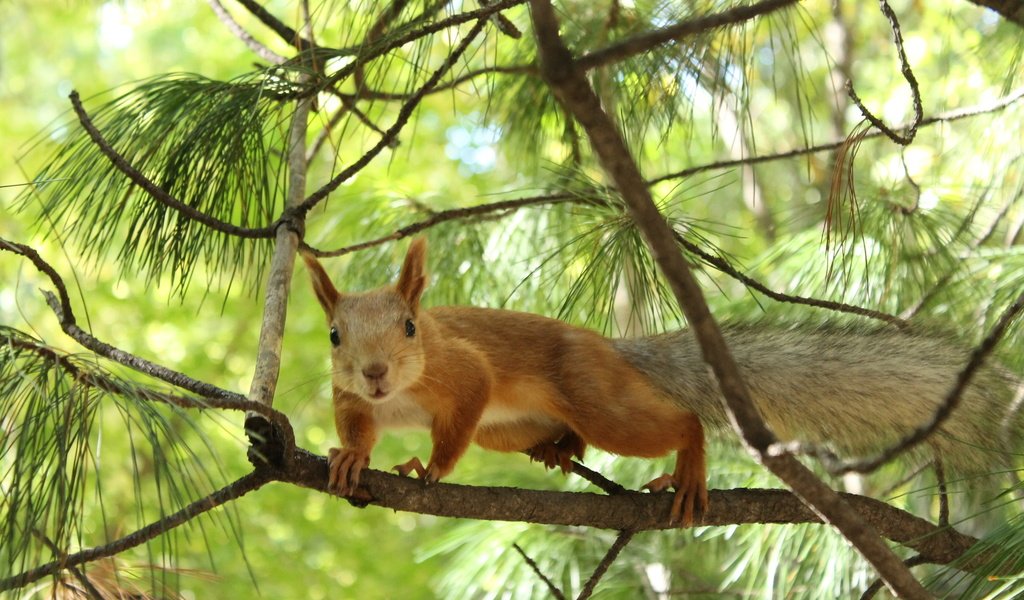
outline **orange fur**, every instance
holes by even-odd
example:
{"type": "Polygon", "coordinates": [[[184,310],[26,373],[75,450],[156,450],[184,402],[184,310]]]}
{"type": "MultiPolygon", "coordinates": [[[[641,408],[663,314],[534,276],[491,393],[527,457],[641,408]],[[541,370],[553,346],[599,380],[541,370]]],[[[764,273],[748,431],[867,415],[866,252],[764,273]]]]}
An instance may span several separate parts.
{"type": "Polygon", "coordinates": [[[331,450],[330,486],[346,496],[356,491],[360,470],[366,466],[379,428],[416,424],[430,428],[434,448],[425,468],[416,458],[396,467],[403,475],[414,471],[430,482],[449,474],[471,441],[498,451],[525,451],[549,467],[571,468],[571,457],[581,457],[587,444],[621,455],[654,457],[678,451],[675,471],[648,484],[652,491],[676,488],[671,517],[688,525],[707,504],[703,429],[697,416],[679,407],[616,352],[606,337],[556,320],[526,313],[470,307],[442,307],[419,311],[419,299],[426,284],[424,240],[418,238],[411,245],[396,285],[360,294],[340,294],[315,259],[304,255],[316,294],[340,343],[332,351],[335,421],[343,448],[331,450]]]}

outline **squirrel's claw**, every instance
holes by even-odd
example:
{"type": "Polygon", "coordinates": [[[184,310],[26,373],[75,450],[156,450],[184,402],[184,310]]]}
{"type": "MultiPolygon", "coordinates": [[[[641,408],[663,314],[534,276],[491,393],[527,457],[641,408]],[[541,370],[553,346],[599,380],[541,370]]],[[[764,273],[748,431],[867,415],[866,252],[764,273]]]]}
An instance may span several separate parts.
{"type": "Polygon", "coordinates": [[[351,448],[330,448],[328,455],[329,471],[328,488],[343,496],[352,496],[358,487],[361,471],[369,464],[369,454],[363,451],[351,448]]]}
{"type": "Polygon", "coordinates": [[[544,442],[528,449],[526,452],[532,460],[543,463],[547,469],[558,467],[564,475],[569,473],[573,470],[572,462],[573,458],[582,459],[586,445],[574,432],[569,432],[557,441],[544,442]]]}
{"type": "Polygon", "coordinates": [[[407,462],[396,465],[391,469],[402,476],[409,476],[410,473],[415,472],[420,479],[425,479],[427,475],[427,470],[418,457],[414,457],[407,462]]]}
{"type": "Polygon", "coordinates": [[[689,527],[693,525],[695,512],[702,516],[708,505],[708,496],[706,484],[701,478],[683,477],[684,481],[679,481],[673,475],[665,474],[648,483],[642,487],[652,492],[664,491],[670,488],[676,488],[671,509],[669,524],[673,525],[680,522],[683,527],[689,527]]]}

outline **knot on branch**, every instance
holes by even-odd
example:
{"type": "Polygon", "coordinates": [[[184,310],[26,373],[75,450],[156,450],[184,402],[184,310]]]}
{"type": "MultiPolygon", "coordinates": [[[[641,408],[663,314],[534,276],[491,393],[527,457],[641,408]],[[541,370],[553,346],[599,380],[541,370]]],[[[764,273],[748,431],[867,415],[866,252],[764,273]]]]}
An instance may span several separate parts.
{"type": "Polygon", "coordinates": [[[300,240],[304,238],[305,228],[305,219],[306,211],[296,206],[286,208],[275,225],[275,230],[282,227],[294,233],[300,240]]]}
{"type": "Polygon", "coordinates": [[[244,424],[245,433],[250,442],[250,446],[247,452],[247,458],[252,465],[258,469],[265,466],[282,467],[284,462],[284,451],[285,445],[283,441],[284,436],[279,426],[260,415],[251,414],[246,417],[244,424]]]}

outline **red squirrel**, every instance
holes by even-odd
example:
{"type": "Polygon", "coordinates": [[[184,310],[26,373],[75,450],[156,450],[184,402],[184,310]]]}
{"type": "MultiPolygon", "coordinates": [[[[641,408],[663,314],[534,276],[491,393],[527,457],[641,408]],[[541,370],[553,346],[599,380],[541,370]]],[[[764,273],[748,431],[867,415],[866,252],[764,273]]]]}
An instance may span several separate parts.
{"type": "Polygon", "coordinates": [[[582,457],[587,444],[620,455],[657,457],[676,450],[675,469],[644,486],[654,492],[675,488],[670,521],[690,526],[708,505],[703,427],[697,415],[679,406],[618,352],[607,337],[557,320],[515,311],[459,306],[422,309],[419,302],[426,285],[426,241],[420,237],[411,243],[396,284],[361,293],[339,293],[315,257],[303,253],[317,298],[327,316],[332,353],[332,381],[335,422],[342,446],[329,450],[329,487],[343,496],[353,494],[381,429],[400,426],[420,426],[430,429],[433,447],[426,467],[416,457],[393,468],[403,475],[415,472],[428,483],[448,475],[472,441],[487,449],[509,452],[525,451],[549,467],[569,468],[572,457],[582,457]]]}
{"type": "MultiPolygon", "coordinates": [[[[433,451],[425,468],[416,457],[395,468],[404,475],[414,471],[429,482],[449,474],[471,441],[498,451],[525,451],[548,466],[565,469],[591,445],[619,455],[657,457],[676,450],[675,470],[646,484],[653,492],[675,487],[670,519],[688,526],[708,506],[703,426],[717,429],[729,426],[723,399],[693,336],[685,330],[656,336],[613,339],[547,317],[505,310],[453,306],[420,310],[420,298],[426,285],[424,239],[412,242],[396,284],[360,294],[340,294],[315,258],[304,254],[318,299],[327,314],[332,350],[335,420],[343,447],[330,450],[330,487],[347,496],[355,490],[381,428],[414,424],[431,429],[433,451]]],[[[949,335],[868,325],[785,325],[759,322],[723,327],[723,333],[760,412],[779,438],[827,446],[843,454],[862,456],[890,446],[932,418],[966,362],[970,352],[949,335]]],[[[976,472],[1005,460],[1007,449],[1021,446],[1022,403],[1013,399],[1021,380],[997,364],[978,369],[961,395],[959,406],[927,442],[944,464],[962,472],[976,472]]]]}

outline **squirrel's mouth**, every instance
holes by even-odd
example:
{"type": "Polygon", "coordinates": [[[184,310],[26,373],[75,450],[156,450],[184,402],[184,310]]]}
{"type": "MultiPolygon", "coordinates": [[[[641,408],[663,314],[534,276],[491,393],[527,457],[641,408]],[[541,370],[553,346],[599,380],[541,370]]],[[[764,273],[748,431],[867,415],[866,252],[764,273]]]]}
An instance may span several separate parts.
{"type": "Polygon", "coordinates": [[[370,397],[376,400],[380,400],[384,398],[388,395],[388,392],[379,387],[377,387],[369,392],[370,397]]]}

